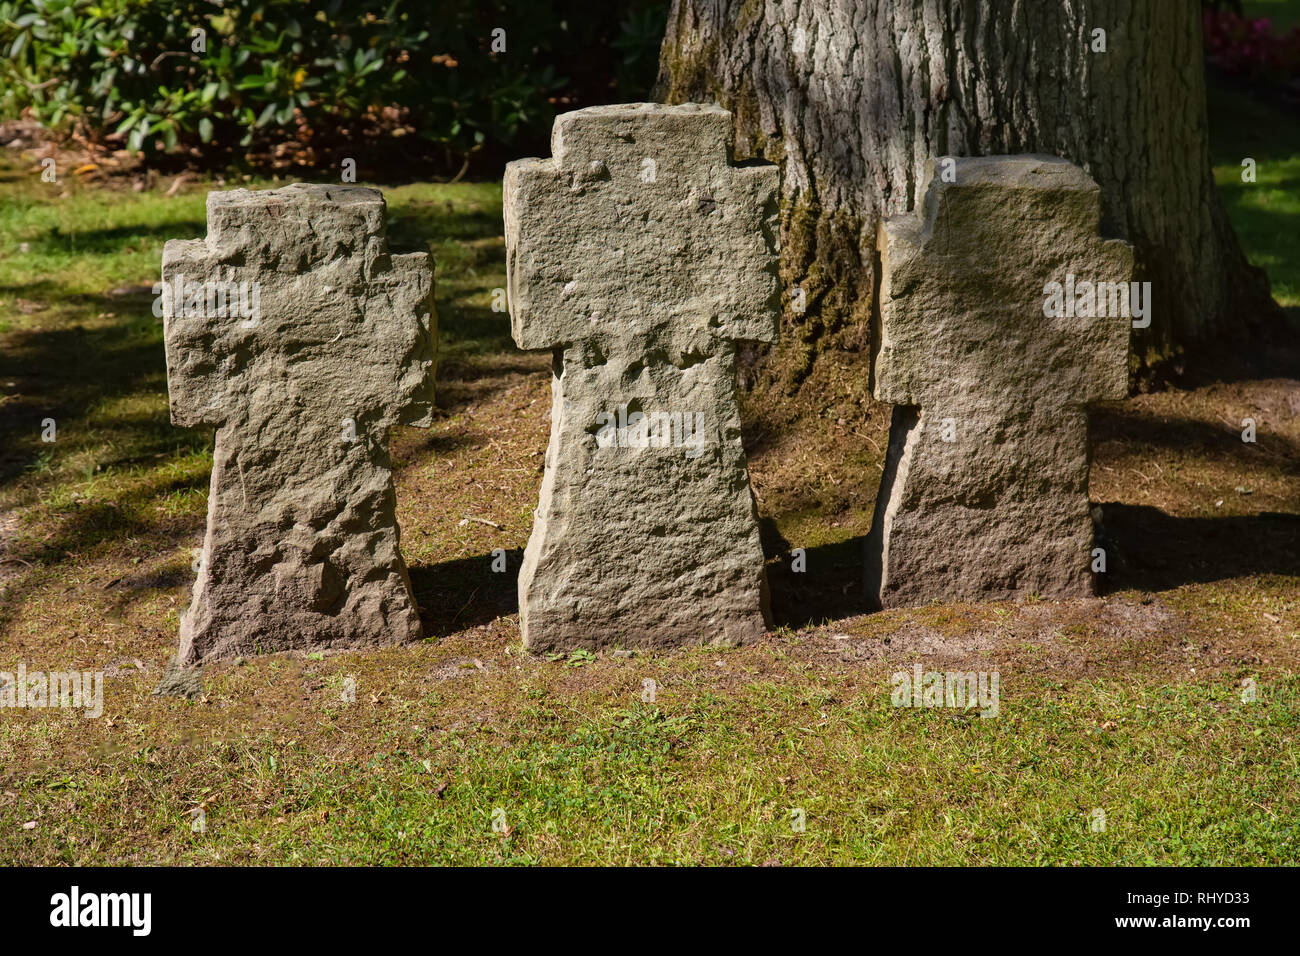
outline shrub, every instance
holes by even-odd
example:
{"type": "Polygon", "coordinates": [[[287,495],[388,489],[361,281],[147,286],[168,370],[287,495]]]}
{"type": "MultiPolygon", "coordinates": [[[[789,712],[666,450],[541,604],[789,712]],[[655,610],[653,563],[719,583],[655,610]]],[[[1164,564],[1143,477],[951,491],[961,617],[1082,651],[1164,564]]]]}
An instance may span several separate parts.
{"type": "Polygon", "coordinates": [[[1208,63],[1226,75],[1251,83],[1269,87],[1284,88],[1300,79],[1300,27],[1282,36],[1274,35],[1268,19],[1250,19],[1228,11],[1206,10],[1203,15],[1205,51],[1208,63]]]}
{"type": "Polygon", "coordinates": [[[0,111],[11,116],[26,108],[44,125],[72,131],[96,143],[118,142],[145,153],[204,152],[221,162],[236,144],[244,154],[326,149],[346,143],[351,152],[402,150],[436,155],[449,164],[486,151],[505,152],[544,143],[555,111],[612,99],[643,97],[652,79],[667,4],[662,0],[634,0],[618,8],[561,0],[439,0],[435,5],[404,0],[179,0],[163,3],[147,0],[0,0],[0,111]],[[552,64],[567,64],[562,76],[552,64]]]}

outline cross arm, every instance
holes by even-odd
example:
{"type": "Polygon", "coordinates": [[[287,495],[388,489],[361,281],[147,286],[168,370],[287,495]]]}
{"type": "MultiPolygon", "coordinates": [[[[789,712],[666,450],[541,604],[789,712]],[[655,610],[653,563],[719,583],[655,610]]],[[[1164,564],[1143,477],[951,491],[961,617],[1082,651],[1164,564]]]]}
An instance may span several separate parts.
{"type": "Polygon", "coordinates": [[[164,310],[164,340],[171,421],[178,426],[220,425],[227,419],[231,377],[237,364],[238,318],[209,318],[206,314],[186,315],[186,287],[209,282],[215,271],[206,240],[170,240],[164,245],[162,275],[164,310]]]}

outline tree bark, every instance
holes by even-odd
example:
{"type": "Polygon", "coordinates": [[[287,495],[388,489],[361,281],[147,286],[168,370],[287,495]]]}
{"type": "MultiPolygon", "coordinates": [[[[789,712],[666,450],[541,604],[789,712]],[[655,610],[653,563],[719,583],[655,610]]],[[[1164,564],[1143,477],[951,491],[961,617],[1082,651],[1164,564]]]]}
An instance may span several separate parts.
{"type": "Polygon", "coordinates": [[[1200,6],[1190,0],[674,0],[663,47],[656,96],[665,102],[716,101],[734,113],[737,159],[759,157],[782,164],[782,276],[786,291],[785,360],[771,375],[792,390],[807,376],[818,354],[836,340],[863,342],[870,335],[874,238],[879,218],[911,209],[923,162],[933,156],[1044,153],[1065,157],[1085,168],[1102,187],[1103,232],[1134,244],[1139,279],[1152,281],[1152,327],[1134,332],[1133,372],[1146,379],[1181,364],[1181,354],[1231,333],[1246,332],[1277,312],[1264,272],[1247,264],[1214,186],[1209,159],[1200,6]],[[1104,30],[1105,51],[1094,50],[1097,29],[1104,30]],[[806,311],[799,313],[796,288],[801,289],[806,311]]]}

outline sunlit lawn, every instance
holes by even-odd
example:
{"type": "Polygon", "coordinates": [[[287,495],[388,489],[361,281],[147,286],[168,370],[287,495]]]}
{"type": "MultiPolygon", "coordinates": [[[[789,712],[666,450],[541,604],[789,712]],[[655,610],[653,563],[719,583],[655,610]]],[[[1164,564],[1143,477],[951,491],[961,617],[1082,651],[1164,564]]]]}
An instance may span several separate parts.
{"type": "MultiPolygon", "coordinates": [[[[209,668],[202,701],[150,698],[188,596],[190,551],[203,528],[211,434],[169,424],[160,325],[150,305],[165,239],[203,236],[205,184],[178,193],[41,183],[26,163],[0,165],[0,535],[0,666],[110,668],[103,720],[52,712],[0,713],[0,862],[1021,863],[1295,863],[1300,857],[1297,748],[1299,617],[1294,556],[1246,554],[1243,567],[1166,586],[1133,576],[1102,601],[935,607],[825,621],[786,615],[777,634],[741,649],[537,660],[521,652],[510,578],[490,573],[487,555],[503,546],[516,569],[536,492],[549,403],[548,357],[517,353],[491,295],[504,281],[499,183],[385,186],[394,249],[430,246],[438,266],[440,418],[428,435],[400,429],[394,439],[404,543],[430,638],[414,647],[347,655],[271,655],[209,668]],[[890,671],[916,662],[1002,672],[1000,716],[890,707],[890,671]],[[467,514],[495,516],[501,530],[459,520],[467,514]],[[40,441],[43,419],[57,421],[57,442],[40,441]],[[341,699],[345,677],[356,681],[356,702],[341,699]],[[1244,679],[1259,686],[1258,700],[1243,698],[1244,679]]],[[[1300,507],[1294,434],[1274,433],[1248,456],[1218,454],[1215,395],[1190,412],[1171,393],[1129,409],[1138,425],[1184,416],[1183,429],[1098,454],[1098,487],[1137,513],[1158,502],[1162,521],[1209,511],[1275,534],[1300,507]],[[1205,454],[1174,439],[1188,430],[1211,437],[1205,454]]],[[[1248,255],[1270,271],[1279,302],[1300,304],[1300,136],[1236,94],[1216,93],[1215,172],[1248,255]],[[1258,182],[1240,182],[1242,157],[1258,160],[1258,182]]],[[[778,537],[805,544],[816,527],[829,534],[808,578],[841,561],[851,587],[864,511],[832,515],[818,505],[759,505],[778,537]]],[[[864,484],[862,474],[812,458],[809,480],[864,484]]],[[[781,451],[759,453],[754,480],[791,480],[781,451]]],[[[772,555],[775,596],[791,607],[803,586],[772,555]]]]}

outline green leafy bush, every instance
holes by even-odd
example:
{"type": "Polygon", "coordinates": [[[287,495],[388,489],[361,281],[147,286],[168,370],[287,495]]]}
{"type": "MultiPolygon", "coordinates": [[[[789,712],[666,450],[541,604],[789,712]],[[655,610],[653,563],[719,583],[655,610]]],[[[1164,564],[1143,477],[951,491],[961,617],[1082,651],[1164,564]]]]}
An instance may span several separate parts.
{"type": "Polygon", "coordinates": [[[544,143],[555,112],[614,99],[643,99],[652,80],[665,16],[666,0],[634,0],[616,7],[552,0],[440,0],[435,4],[398,0],[178,0],[162,3],[145,0],[0,0],[0,114],[13,115],[26,108],[45,125],[76,132],[93,142],[123,140],[129,148],[147,153],[201,152],[217,160],[234,149],[245,154],[328,149],[346,144],[350,153],[399,149],[433,155],[448,163],[466,161],[472,155],[510,152],[544,143]]]}

